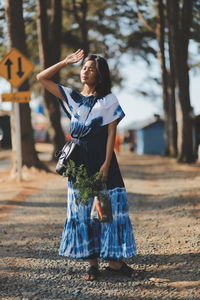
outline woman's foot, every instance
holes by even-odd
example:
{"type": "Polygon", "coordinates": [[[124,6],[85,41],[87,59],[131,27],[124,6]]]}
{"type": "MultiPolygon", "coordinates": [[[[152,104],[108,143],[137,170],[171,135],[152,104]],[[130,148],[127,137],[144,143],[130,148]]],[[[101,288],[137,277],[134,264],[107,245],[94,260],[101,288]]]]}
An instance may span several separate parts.
{"type": "Polygon", "coordinates": [[[98,266],[90,266],[88,270],[87,269],[87,274],[86,274],[82,277],[87,281],[92,281],[96,280],[100,273],[99,268],[98,270],[98,266]]]}
{"type": "Polygon", "coordinates": [[[100,272],[98,267],[98,263],[97,259],[89,259],[88,261],[90,265],[90,266],[87,271],[85,275],[83,277],[85,280],[90,281],[97,280],[95,279],[99,276],[100,272]]]}
{"type": "Polygon", "coordinates": [[[116,272],[117,274],[126,276],[130,278],[134,278],[139,275],[138,274],[138,273],[133,270],[135,269],[133,269],[125,263],[124,262],[112,261],[109,263],[109,267],[105,268],[109,271],[116,272]]]}

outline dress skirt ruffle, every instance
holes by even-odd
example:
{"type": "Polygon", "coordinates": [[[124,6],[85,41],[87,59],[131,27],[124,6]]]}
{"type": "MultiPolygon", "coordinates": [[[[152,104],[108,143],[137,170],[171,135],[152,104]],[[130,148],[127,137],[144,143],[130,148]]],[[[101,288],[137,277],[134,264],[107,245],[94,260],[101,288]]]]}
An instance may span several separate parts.
{"type": "Polygon", "coordinates": [[[62,234],[60,246],[58,254],[73,258],[86,258],[97,257],[105,259],[113,259],[118,260],[124,258],[130,258],[136,256],[136,246],[132,228],[128,213],[128,203],[126,191],[124,187],[121,187],[108,190],[111,201],[113,217],[113,221],[110,223],[103,223],[89,219],[93,200],[94,199],[90,198],[87,205],[79,204],[77,205],[75,201],[76,193],[71,182],[69,180],[68,187],[68,208],[67,217],[62,234]]]}

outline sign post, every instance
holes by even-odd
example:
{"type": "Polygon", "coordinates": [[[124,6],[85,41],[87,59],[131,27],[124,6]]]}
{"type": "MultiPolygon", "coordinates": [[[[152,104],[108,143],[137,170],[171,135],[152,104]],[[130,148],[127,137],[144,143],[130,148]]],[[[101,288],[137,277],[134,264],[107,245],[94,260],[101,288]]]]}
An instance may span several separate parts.
{"type": "Polygon", "coordinates": [[[13,103],[13,107],[14,111],[15,126],[16,148],[17,166],[17,176],[19,181],[23,180],[22,179],[22,155],[21,138],[21,131],[20,118],[19,103],[13,103]]]}
{"type": "Polygon", "coordinates": [[[7,94],[1,94],[1,98],[3,102],[9,101],[13,103],[13,109],[15,129],[15,137],[16,145],[15,143],[16,150],[17,172],[17,177],[20,182],[22,178],[22,159],[21,136],[20,113],[19,103],[29,102],[31,97],[29,91],[19,92],[13,93],[13,88],[17,88],[25,81],[28,76],[33,70],[34,66],[24,55],[15,48],[13,48],[0,62],[0,76],[4,77],[8,81],[10,82],[11,86],[11,93],[7,94]]]}

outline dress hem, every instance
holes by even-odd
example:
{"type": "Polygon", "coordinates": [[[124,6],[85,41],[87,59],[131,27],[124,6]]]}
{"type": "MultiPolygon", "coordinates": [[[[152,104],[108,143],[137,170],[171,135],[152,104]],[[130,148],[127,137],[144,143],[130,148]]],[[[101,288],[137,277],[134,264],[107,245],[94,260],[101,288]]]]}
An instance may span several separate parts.
{"type": "Polygon", "coordinates": [[[57,253],[61,256],[62,256],[66,257],[70,259],[76,259],[74,260],[79,259],[86,260],[95,258],[99,259],[108,260],[116,260],[131,259],[137,256],[136,251],[134,254],[127,256],[122,256],[118,257],[108,256],[106,257],[102,256],[98,253],[87,256],[77,257],[72,256],[59,252],[57,253]]]}

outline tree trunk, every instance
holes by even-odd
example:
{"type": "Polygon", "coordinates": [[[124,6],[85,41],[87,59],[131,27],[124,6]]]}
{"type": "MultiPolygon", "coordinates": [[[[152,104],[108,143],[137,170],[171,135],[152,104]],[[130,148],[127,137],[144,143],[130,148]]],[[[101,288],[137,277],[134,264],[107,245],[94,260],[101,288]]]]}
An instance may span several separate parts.
{"type": "Polygon", "coordinates": [[[192,20],[192,14],[193,0],[184,0],[183,5],[180,23],[181,23],[179,38],[179,46],[182,40],[182,47],[178,50],[180,50],[179,72],[178,81],[181,104],[183,119],[182,146],[180,155],[179,160],[181,162],[195,162],[196,158],[195,154],[194,135],[193,109],[190,102],[189,83],[189,70],[187,62],[188,58],[188,49],[190,34],[190,28],[192,20]]]}
{"type": "MultiPolygon", "coordinates": [[[[167,117],[166,128],[167,133],[168,149],[167,147],[168,153],[165,154],[167,154],[172,157],[177,157],[177,127],[176,112],[176,108],[175,87],[174,70],[173,59],[172,61],[170,54],[169,57],[170,69],[167,71],[165,60],[165,46],[164,48],[165,42],[165,20],[167,23],[167,19],[165,15],[164,16],[165,7],[162,0],[158,0],[158,7],[160,23],[161,31],[161,37],[160,39],[158,38],[161,51],[164,62],[160,64],[162,65],[160,66],[164,65],[164,70],[162,73],[166,80],[163,80],[164,84],[164,88],[163,88],[165,92],[167,104],[166,119],[167,117]]],[[[169,52],[171,48],[171,37],[169,34],[168,38],[168,42],[169,52]]],[[[169,28],[169,24],[167,24],[168,26],[169,28]]],[[[163,69],[162,66],[161,69],[163,69]]]]}
{"type": "MultiPolygon", "coordinates": [[[[8,36],[9,48],[15,47],[22,53],[27,57],[27,52],[25,32],[25,28],[24,26],[22,0],[16,0],[14,1],[10,0],[6,0],[5,4],[5,8],[6,20],[8,27],[8,36]]],[[[47,169],[43,163],[38,159],[37,153],[35,149],[34,143],[33,130],[31,122],[31,114],[30,107],[28,103],[20,103],[20,107],[21,131],[22,155],[22,165],[25,165],[29,167],[33,166],[37,168],[47,169]]],[[[13,162],[13,172],[17,172],[16,155],[16,145],[15,136],[12,136],[14,149],[13,162]]],[[[26,80],[20,87],[18,90],[23,91],[29,90],[28,80],[26,80]]],[[[14,125],[12,122],[12,129],[14,125]]]]}
{"type": "Polygon", "coordinates": [[[72,0],[73,10],[74,17],[76,21],[79,25],[79,27],[81,35],[82,43],[82,47],[84,51],[84,54],[85,58],[88,54],[89,52],[89,48],[88,31],[87,17],[88,9],[88,4],[87,0],[82,0],[81,2],[74,0],[72,0]],[[79,15],[79,10],[82,13],[80,14],[79,15]]]}
{"type": "Polygon", "coordinates": [[[176,100],[176,95],[175,68],[174,64],[175,64],[172,53],[174,52],[172,38],[170,27],[169,19],[168,16],[169,12],[168,3],[167,4],[167,15],[168,37],[168,46],[169,62],[170,68],[168,76],[169,80],[168,86],[169,102],[170,109],[169,109],[171,113],[169,115],[170,120],[169,135],[171,141],[170,142],[170,147],[171,147],[170,151],[172,154],[172,156],[177,157],[178,153],[178,142],[180,135],[179,133],[178,135],[178,129],[177,122],[178,122],[180,106],[178,106],[179,102],[177,98],[176,100]]]}
{"type": "Polygon", "coordinates": [[[163,9],[163,2],[162,0],[158,0],[158,20],[156,30],[156,36],[159,46],[159,50],[157,53],[158,58],[160,63],[162,82],[163,102],[164,115],[165,123],[165,143],[166,147],[165,154],[166,156],[170,156],[170,147],[169,142],[170,144],[169,131],[169,105],[168,84],[168,75],[166,67],[165,52],[165,36],[164,38],[165,23],[163,9]]]}
{"type": "MultiPolygon", "coordinates": [[[[62,12],[61,4],[61,0],[52,0],[51,3],[52,17],[51,22],[48,23],[47,13],[47,9],[48,5],[47,1],[41,0],[37,0],[37,9],[38,13],[37,24],[38,35],[39,45],[39,49],[40,61],[43,69],[47,68],[52,65],[56,63],[60,60],[61,44],[61,35],[62,21],[61,10],[62,12]]],[[[45,89],[43,92],[45,102],[50,120],[52,127],[54,131],[53,141],[54,145],[54,152],[61,149],[65,142],[65,137],[62,129],[60,120],[61,116],[60,111],[60,107],[58,101],[56,101],[55,96],[50,93],[45,89]]],[[[59,82],[59,74],[56,74],[53,79],[55,82],[59,82]]],[[[51,157],[54,158],[54,156],[51,157]]]]}
{"type": "Polygon", "coordinates": [[[82,3],[82,13],[83,13],[82,17],[82,21],[80,25],[81,25],[80,27],[82,39],[83,45],[83,47],[85,55],[86,57],[89,53],[89,47],[88,32],[87,15],[88,9],[88,5],[87,0],[83,0],[82,3]]]}
{"type": "Polygon", "coordinates": [[[169,115],[168,113],[169,121],[168,129],[169,143],[169,152],[171,157],[177,157],[178,153],[177,144],[178,137],[177,128],[176,106],[175,87],[174,74],[172,66],[170,62],[170,70],[168,73],[168,83],[169,109],[169,115]]]}
{"type": "MultiPolygon", "coordinates": [[[[165,155],[175,157],[177,154],[177,134],[176,115],[175,102],[173,97],[174,95],[170,90],[169,86],[172,81],[170,77],[170,73],[167,70],[166,64],[165,47],[165,17],[164,10],[165,12],[165,7],[162,0],[157,0],[158,15],[156,28],[152,27],[144,18],[142,12],[138,11],[138,17],[144,26],[149,30],[155,32],[159,48],[159,51],[157,52],[157,56],[160,63],[161,75],[162,83],[163,105],[165,124],[165,142],[166,146],[165,155]]],[[[139,6],[141,4],[137,1],[139,6]]]]}
{"type": "Polygon", "coordinates": [[[179,154],[178,161],[183,162],[190,163],[195,162],[194,136],[194,132],[192,114],[192,108],[190,103],[189,86],[189,77],[187,61],[188,57],[188,51],[189,35],[192,16],[192,9],[193,1],[189,0],[184,0],[182,9],[179,5],[179,0],[167,0],[168,14],[168,20],[170,36],[171,43],[170,52],[174,66],[175,74],[175,79],[181,110],[181,117],[178,119],[180,120],[178,125],[181,130],[181,136],[179,136],[180,141],[178,144],[179,150],[179,154]]]}

